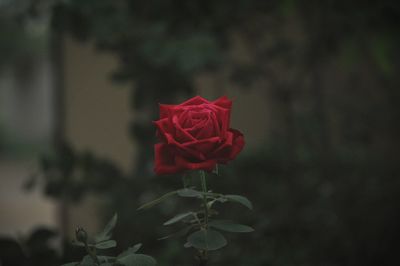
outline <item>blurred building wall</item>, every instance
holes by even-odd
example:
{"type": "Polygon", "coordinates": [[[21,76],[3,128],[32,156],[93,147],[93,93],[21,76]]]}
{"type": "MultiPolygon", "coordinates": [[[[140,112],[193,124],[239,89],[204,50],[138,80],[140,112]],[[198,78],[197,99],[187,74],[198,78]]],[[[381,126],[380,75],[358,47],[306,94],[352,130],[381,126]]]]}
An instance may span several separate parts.
{"type": "Polygon", "coordinates": [[[134,153],[134,145],[130,139],[128,134],[129,124],[132,118],[132,112],[129,107],[129,85],[123,86],[119,86],[111,82],[110,77],[113,71],[117,66],[118,62],[114,56],[96,51],[95,47],[90,43],[81,43],[67,37],[65,40],[64,63],[64,77],[65,83],[64,87],[65,111],[65,131],[66,137],[76,149],[93,151],[97,155],[114,161],[125,170],[131,169],[134,153]]]}
{"type": "MultiPolygon", "coordinates": [[[[100,157],[112,160],[125,171],[129,171],[133,166],[135,151],[134,143],[129,139],[128,130],[133,114],[129,106],[129,85],[119,86],[111,82],[110,77],[112,72],[118,65],[117,59],[111,55],[97,51],[92,43],[84,43],[76,41],[67,36],[64,41],[63,59],[64,63],[64,80],[65,132],[66,139],[77,151],[90,151],[100,157]]],[[[101,199],[90,196],[77,206],[70,206],[69,210],[70,218],[68,231],[72,234],[74,225],[84,226],[89,232],[95,231],[98,226],[96,217],[101,199]]]]}
{"type": "Polygon", "coordinates": [[[0,190],[0,235],[6,235],[15,237],[21,235],[29,234],[36,226],[48,226],[52,228],[57,228],[57,218],[56,220],[57,207],[55,203],[47,198],[38,190],[33,191],[29,193],[24,192],[22,188],[24,184],[34,170],[35,160],[28,161],[26,160],[3,160],[0,160],[1,183],[0,190]]]}
{"type": "Polygon", "coordinates": [[[0,77],[0,128],[3,145],[0,149],[0,234],[15,236],[19,234],[27,234],[37,226],[44,225],[52,227],[57,226],[56,204],[47,198],[38,190],[28,192],[23,189],[23,185],[36,170],[38,152],[43,152],[48,145],[52,134],[54,118],[53,114],[52,73],[48,53],[43,55],[9,65],[0,77]]]}
{"type": "Polygon", "coordinates": [[[10,66],[0,75],[0,125],[11,135],[19,140],[26,142],[32,142],[43,141],[50,138],[53,128],[53,113],[51,68],[49,60],[45,55],[43,58],[39,58],[10,66]]]}

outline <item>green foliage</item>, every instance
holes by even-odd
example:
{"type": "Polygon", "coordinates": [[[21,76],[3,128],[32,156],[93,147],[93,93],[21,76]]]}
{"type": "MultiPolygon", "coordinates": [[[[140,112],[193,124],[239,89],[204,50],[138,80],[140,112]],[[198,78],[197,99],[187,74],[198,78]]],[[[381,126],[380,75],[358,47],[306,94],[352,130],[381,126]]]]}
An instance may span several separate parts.
{"type": "Polygon", "coordinates": [[[226,195],[223,197],[223,201],[225,198],[226,200],[239,203],[250,209],[253,209],[253,205],[252,204],[246,197],[238,195],[226,195]]]}
{"type": "Polygon", "coordinates": [[[102,232],[98,233],[95,237],[95,242],[98,243],[110,240],[110,239],[112,235],[112,231],[116,225],[118,219],[118,215],[116,213],[105,227],[102,232]]]}
{"type": "MultiPolygon", "coordinates": [[[[219,213],[213,207],[215,202],[225,203],[226,202],[236,202],[252,210],[252,203],[246,197],[238,195],[225,195],[218,193],[214,193],[208,190],[206,186],[206,171],[199,170],[191,173],[186,173],[183,180],[184,188],[168,193],[163,196],[144,205],[138,209],[143,209],[149,206],[153,206],[164,201],[174,195],[184,198],[193,198],[202,201],[202,207],[198,210],[181,213],[166,221],[163,225],[168,226],[180,222],[185,225],[182,229],[175,233],[160,239],[167,239],[176,236],[181,237],[187,235],[187,241],[183,246],[187,248],[192,247],[198,250],[203,260],[208,261],[207,252],[217,250],[225,246],[228,242],[225,238],[218,230],[235,233],[245,233],[255,231],[251,227],[239,224],[226,220],[218,220],[213,218],[219,213]],[[196,190],[196,187],[190,187],[191,183],[195,180],[186,178],[194,173],[200,176],[202,191],[196,190]],[[217,230],[210,229],[211,227],[217,230]]],[[[213,174],[217,172],[216,170],[213,174]]]]}
{"type": "Polygon", "coordinates": [[[106,241],[99,242],[94,245],[95,248],[100,249],[107,249],[115,247],[117,244],[115,240],[104,240],[106,241]]]}
{"type": "Polygon", "coordinates": [[[187,243],[192,247],[202,250],[212,251],[220,249],[227,245],[227,241],[224,236],[220,233],[216,231],[209,229],[204,229],[195,232],[189,235],[187,239],[187,243]]]}
{"type": "Polygon", "coordinates": [[[179,214],[165,222],[163,225],[170,225],[180,221],[188,217],[192,216],[196,217],[196,213],[192,212],[189,212],[185,213],[179,214]]]}
{"type": "Polygon", "coordinates": [[[152,266],[156,265],[156,261],[151,257],[146,255],[140,254],[130,254],[125,256],[119,257],[117,258],[117,262],[123,265],[130,266],[152,266]]]}
{"type": "Polygon", "coordinates": [[[13,265],[20,266],[18,265],[41,266],[52,266],[61,264],[61,260],[59,253],[54,245],[54,243],[59,237],[56,230],[43,227],[37,227],[28,234],[19,234],[17,239],[5,236],[0,237],[0,260],[2,265],[13,265]]]}
{"type": "Polygon", "coordinates": [[[393,70],[394,64],[392,60],[392,56],[394,53],[394,48],[392,47],[394,43],[394,41],[387,36],[378,35],[373,38],[370,45],[371,45],[371,53],[375,61],[379,68],[385,75],[389,75],[393,74],[393,70]]]}
{"type": "Polygon", "coordinates": [[[220,52],[214,37],[206,33],[198,33],[181,36],[177,39],[168,37],[168,33],[166,28],[163,28],[157,35],[146,38],[144,44],[138,49],[142,56],[146,57],[146,60],[156,67],[164,67],[172,65],[176,65],[178,71],[185,75],[199,71],[205,66],[209,64],[217,64],[220,52]]]}
{"type": "MultiPolygon", "coordinates": [[[[105,191],[112,191],[115,189],[119,189],[118,185],[125,186],[125,182],[120,170],[110,161],[105,159],[99,158],[88,152],[78,152],[71,146],[66,143],[63,143],[58,145],[56,150],[51,153],[44,154],[39,162],[40,172],[32,178],[40,178],[44,180],[43,193],[47,196],[57,199],[62,199],[72,203],[79,202],[85,194],[89,192],[101,193],[105,191]]],[[[38,182],[33,182],[36,180],[31,180],[32,185],[26,188],[33,189],[38,182]]],[[[107,237],[105,235],[98,237],[107,237]]]]}
{"type": "Polygon", "coordinates": [[[202,192],[194,190],[194,189],[189,188],[186,188],[178,190],[177,195],[179,195],[181,197],[189,197],[198,198],[202,198],[203,194],[202,192]]]}
{"type": "Polygon", "coordinates": [[[134,246],[129,248],[118,256],[119,258],[130,254],[135,254],[142,246],[142,244],[140,243],[135,245],[134,246]]]}
{"type": "Polygon", "coordinates": [[[141,248],[142,244],[137,244],[123,252],[116,257],[99,255],[99,250],[114,248],[117,244],[115,240],[111,240],[112,232],[116,225],[118,217],[116,213],[107,224],[104,229],[91,240],[87,235],[83,228],[78,228],[76,231],[76,240],[72,244],[80,247],[84,247],[88,255],[84,256],[80,262],[73,262],[62,265],[65,266],[69,266],[73,265],[80,266],[147,266],[154,266],[157,264],[154,258],[150,256],[142,254],[135,253],[141,248]]]}
{"type": "Polygon", "coordinates": [[[171,191],[173,192],[169,192],[158,198],[139,207],[138,210],[147,209],[152,207],[164,201],[172,196],[176,195],[179,192],[177,191],[171,191]]]}
{"type": "Polygon", "coordinates": [[[239,195],[225,195],[217,193],[207,192],[198,191],[192,188],[185,188],[170,192],[169,192],[158,198],[140,206],[138,209],[139,210],[147,209],[161,203],[166,200],[172,196],[177,195],[181,197],[188,198],[196,198],[200,199],[204,196],[210,199],[209,206],[211,207],[215,202],[219,202],[223,203],[228,202],[233,202],[241,204],[249,209],[253,209],[253,206],[249,199],[243,196],[239,195]]]}
{"type": "Polygon", "coordinates": [[[221,230],[228,232],[241,233],[253,232],[255,230],[254,229],[248,226],[240,224],[237,224],[227,220],[214,220],[210,222],[209,221],[209,226],[221,230]]]}
{"type": "Polygon", "coordinates": [[[39,17],[32,16],[29,12],[31,7],[31,0],[17,0],[13,1],[3,1],[0,5],[0,70],[7,66],[12,66],[19,63],[26,62],[36,57],[45,53],[47,45],[48,29],[44,20],[39,17]]]}

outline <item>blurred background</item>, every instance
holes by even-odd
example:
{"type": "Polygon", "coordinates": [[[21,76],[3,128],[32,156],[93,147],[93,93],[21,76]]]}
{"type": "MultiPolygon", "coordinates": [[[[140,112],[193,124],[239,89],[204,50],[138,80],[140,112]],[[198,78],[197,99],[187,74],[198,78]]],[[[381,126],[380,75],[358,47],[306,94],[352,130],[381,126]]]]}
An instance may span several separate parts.
{"type": "Polygon", "coordinates": [[[262,266],[321,265],[396,265],[397,261],[400,217],[399,140],[400,128],[399,87],[400,3],[388,0],[375,1],[217,0],[160,0],[148,1],[126,0],[0,0],[0,265],[58,265],[80,256],[80,251],[68,245],[76,226],[83,226],[90,233],[98,231],[115,211],[120,217],[114,234],[120,251],[137,242],[144,243],[144,252],[157,258],[159,265],[193,265],[193,252],[183,249],[184,239],[156,240],[173,230],[161,227],[164,220],[186,207],[184,203],[170,200],[148,211],[137,212],[138,206],[168,191],[182,187],[180,176],[155,176],[153,172],[153,145],[156,141],[152,121],[158,118],[158,103],[178,103],[189,97],[200,95],[211,100],[226,95],[234,100],[232,123],[245,134],[246,147],[234,162],[221,168],[219,177],[209,181],[216,192],[247,195],[256,208],[251,212],[232,205],[222,210],[223,215],[253,226],[257,230],[251,234],[230,236],[228,246],[213,255],[212,265],[262,266]]]}

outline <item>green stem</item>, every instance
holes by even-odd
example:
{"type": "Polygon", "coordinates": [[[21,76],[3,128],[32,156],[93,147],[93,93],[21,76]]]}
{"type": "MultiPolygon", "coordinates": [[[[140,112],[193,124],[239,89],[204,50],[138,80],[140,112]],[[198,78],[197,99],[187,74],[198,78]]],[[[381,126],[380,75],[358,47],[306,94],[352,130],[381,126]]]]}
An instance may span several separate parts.
{"type": "Polygon", "coordinates": [[[201,222],[197,214],[198,213],[194,213],[194,216],[196,221],[200,227],[202,226],[201,222]]]}
{"type": "Polygon", "coordinates": [[[206,266],[208,261],[207,259],[201,258],[200,257],[199,266],[206,266]]]}
{"type": "Polygon", "coordinates": [[[96,252],[91,249],[88,245],[86,241],[85,243],[85,245],[86,251],[87,251],[89,255],[92,259],[97,265],[100,265],[100,263],[96,255],[96,252]]]}
{"type": "MultiPolygon", "coordinates": [[[[202,189],[204,193],[203,195],[204,215],[204,226],[203,226],[205,230],[208,230],[209,214],[208,204],[207,199],[207,192],[206,175],[205,171],[201,170],[200,171],[200,176],[202,189]]],[[[204,251],[202,258],[200,258],[200,265],[206,265],[208,260],[208,252],[209,251],[205,250],[204,251]]]]}
{"type": "Polygon", "coordinates": [[[206,194],[207,192],[206,176],[205,171],[201,170],[200,172],[201,178],[201,184],[203,192],[204,192],[203,197],[204,212],[205,224],[205,229],[208,229],[208,219],[209,214],[207,198],[206,194]]]}

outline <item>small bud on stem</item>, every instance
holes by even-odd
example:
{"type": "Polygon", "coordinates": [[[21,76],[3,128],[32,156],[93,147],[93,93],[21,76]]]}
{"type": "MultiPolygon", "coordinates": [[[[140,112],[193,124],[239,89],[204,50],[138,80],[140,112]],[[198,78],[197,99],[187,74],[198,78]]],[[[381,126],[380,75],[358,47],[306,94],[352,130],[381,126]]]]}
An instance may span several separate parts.
{"type": "Polygon", "coordinates": [[[85,230],[81,227],[77,227],[75,231],[75,236],[77,240],[78,241],[84,243],[88,242],[87,241],[87,234],[85,230]]]}

